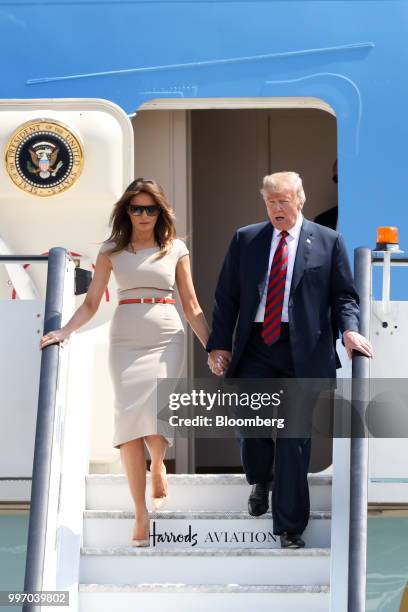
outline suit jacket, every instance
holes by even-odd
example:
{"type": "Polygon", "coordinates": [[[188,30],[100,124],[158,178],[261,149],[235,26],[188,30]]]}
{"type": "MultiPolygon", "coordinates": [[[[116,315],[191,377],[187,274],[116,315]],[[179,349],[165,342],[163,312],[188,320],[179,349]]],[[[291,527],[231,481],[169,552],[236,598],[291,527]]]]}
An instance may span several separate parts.
{"type": "MultiPolygon", "coordinates": [[[[288,304],[290,339],[295,375],[302,378],[336,378],[336,367],[340,366],[333,342],[333,322],[342,333],[347,329],[359,332],[359,298],[355,288],[343,238],[336,231],[304,219],[301,228],[295,260],[288,304]]],[[[207,345],[207,350],[220,349],[232,351],[232,358],[225,377],[233,377],[250,335],[252,325],[266,284],[270,248],[274,228],[269,220],[238,229],[231,242],[221,270],[215,294],[212,329],[207,345]]]]}

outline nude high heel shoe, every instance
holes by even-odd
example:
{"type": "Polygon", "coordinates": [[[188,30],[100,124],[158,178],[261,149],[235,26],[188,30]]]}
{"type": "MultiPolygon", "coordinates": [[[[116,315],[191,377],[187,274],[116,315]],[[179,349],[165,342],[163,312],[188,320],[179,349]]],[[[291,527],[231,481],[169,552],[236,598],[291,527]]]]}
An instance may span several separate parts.
{"type": "MultiPolygon", "coordinates": [[[[151,478],[152,496],[152,504],[155,511],[159,510],[162,507],[166,504],[169,498],[167,487],[167,481],[165,481],[165,495],[160,497],[153,497],[153,480],[160,478],[160,476],[156,474],[153,474],[150,469],[151,478]]],[[[165,478],[166,474],[166,468],[164,463],[162,464],[161,473],[165,478]]]]}
{"type": "Polygon", "coordinates": [[[131,542],[131,546],[134,547],[150,547],[150,541],[149,539],[145,539],[141,540],[132,539],[131,542]]]}
{"type": "Polygon", "coordinates": [[[167,494],[166,496],[159,498],[152,498],[152,504],[155,511],[159,510],[162,507],[166,504],[169,498],[169,497],[167,494]]]}

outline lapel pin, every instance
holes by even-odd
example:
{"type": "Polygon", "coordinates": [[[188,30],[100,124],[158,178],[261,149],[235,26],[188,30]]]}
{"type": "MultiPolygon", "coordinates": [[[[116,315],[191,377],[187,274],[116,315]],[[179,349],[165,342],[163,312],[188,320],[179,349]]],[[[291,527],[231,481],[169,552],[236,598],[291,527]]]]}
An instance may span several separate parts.
{"type": "Polygon", "coordinates": [[[308,244],[311,244],[311,242],[309,238],[307,238],[306,241],[308,244]]]}

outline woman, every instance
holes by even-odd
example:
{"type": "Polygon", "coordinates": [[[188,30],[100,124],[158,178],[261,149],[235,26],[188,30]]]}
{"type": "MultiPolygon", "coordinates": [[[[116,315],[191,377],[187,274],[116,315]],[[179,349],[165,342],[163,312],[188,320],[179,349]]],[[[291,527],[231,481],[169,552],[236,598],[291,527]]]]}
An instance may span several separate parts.
{"type": "Polygon", "coordinates": [[[103,243],[99,251],[93,278],[84,301],[64,327],[43,336],[40,343],[41,348],[56,342],[66,343],[71,333],[89,321],[97,311],[112,269],[117,282],[119,303],[114,312],[110,328],[109,365],[115,396],[114,447],[119,448],[135,507],[135,522],[132,542],[133,546],[149,546],[149,520],[145,497],[146,477],[144,442],[152,459],[150,467],[153,505],[156,510],[163,504],[167,496],[166,468],[163,462],[167,447],[173,444],[172,432],[158,425],[156,399],[157,378],[179,378],[184,356],[184,329],[173,299],[174,283],[176,283],[185,317],[204,348],[209,336],[208,324],[197,300],[192,280],[188,250],[184,242],[176,237],[173,212],[163,190],[156,181],[139,178],[132,182],[115,205],[110,218],[112,229],[110,237],[103,243]],[[142,298],[162,301],[140,302],[142,298]]]}

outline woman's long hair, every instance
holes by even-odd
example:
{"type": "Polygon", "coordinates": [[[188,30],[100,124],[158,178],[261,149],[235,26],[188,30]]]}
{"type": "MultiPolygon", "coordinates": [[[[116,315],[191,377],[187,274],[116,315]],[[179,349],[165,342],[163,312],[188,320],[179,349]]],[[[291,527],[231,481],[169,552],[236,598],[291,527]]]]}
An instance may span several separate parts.
{"type": "Polygon", "coordinates": [[[139,178],[131,182],[121,197],[115,204],[109,220],[109,225],[112,225],[111,235],[105,240],[103,244],[112,241],[116,243],[115,247],[106,251],[107,254],[112,254],[125,249],[130,242],[132,233],[132,224],[127,209],[132,198],[139,193],[146,193],[151,195],[156,204],[160,206],[160,211],[154,229],[154,237],[160,248],[157,258],[163,257],[169,250],[173,241],[176,236],[176,231],[174,222],[175,216],[170,204],[161,186],[154,180],[139,178]]]}

